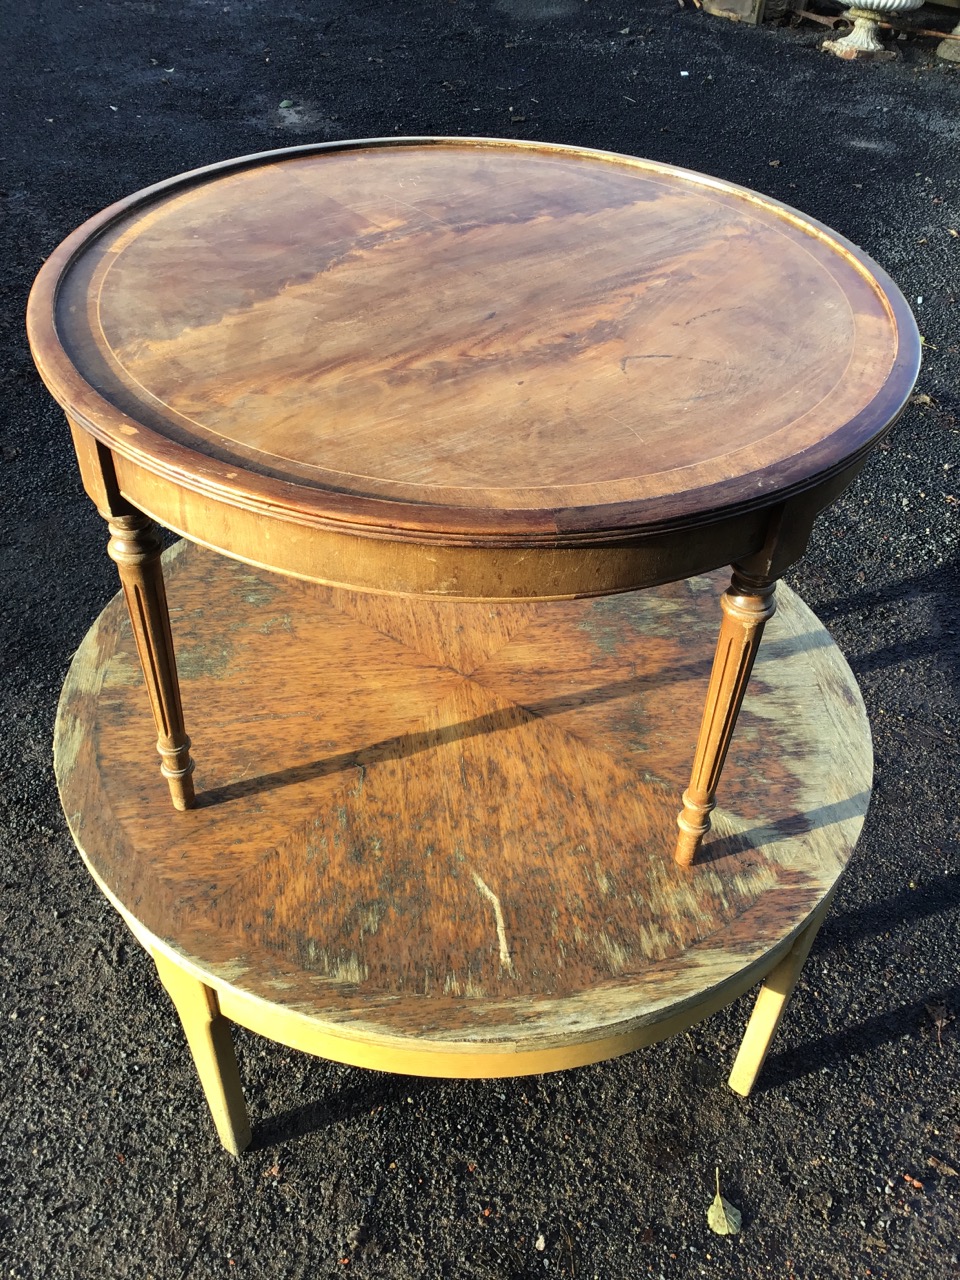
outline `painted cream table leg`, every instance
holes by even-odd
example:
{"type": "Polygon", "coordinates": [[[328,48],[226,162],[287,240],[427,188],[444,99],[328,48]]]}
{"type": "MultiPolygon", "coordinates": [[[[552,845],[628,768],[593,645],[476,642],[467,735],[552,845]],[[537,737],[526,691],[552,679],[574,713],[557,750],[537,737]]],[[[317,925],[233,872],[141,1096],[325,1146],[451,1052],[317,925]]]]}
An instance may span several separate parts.
{"type": "Polygon", "coordinates": [[[728,1082],[730,1089],[745,1097],[749,1096],[766,1058],[783,1015],[833,896],[831,892],[796,939],[791,948],[765,981],[759,994],[728,1082]]]}
{"type": "Polygon", "coordinates": [[[715,794],[765,625],[775,612],[775,581],[754,577],[735,567],[730,586],[721,599],[723,614],[689,786],[683,796],[683,809],[678,818],[679,835],[674,858],[682,867],[691,865],[710,826],[710,815],[715,805],[715,794]]]}
{"type": "Polygon", "coordinates": [[[130,617],[158,734],[157,749],[161,757],[161,771],[167,781],[174,807],[179,810],[191,808],[195,801],[189,738],[185,731],[173,642],[160,558],[162,546],[155,525],[148,517],[132,510],[129,514],[107,515],[110,534],[108,553],[117,565],[130,617]]]}
{"type": "Polygon", "coordinates": [[[220,1012],[215,991],[187,973],[161,952],[153,950],[152,954],[160,977],[178,1012],[217,1131],[223,1146],[234,1155],[239,1155],[251,1142],[251,1132],[229,1022],[220,1012]]]}

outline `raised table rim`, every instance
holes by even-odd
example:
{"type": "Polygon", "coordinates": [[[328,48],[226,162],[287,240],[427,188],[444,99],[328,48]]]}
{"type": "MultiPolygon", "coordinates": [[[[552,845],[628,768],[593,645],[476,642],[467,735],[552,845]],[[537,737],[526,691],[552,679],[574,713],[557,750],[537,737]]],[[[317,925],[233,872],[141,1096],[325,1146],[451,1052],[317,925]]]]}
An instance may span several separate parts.
{"type": "MultiPolygon", "coordinates": [[[[858,464],[892,426],[906,404],[919,367],[920,341],[915,322],[902,294],[886,272],[842,236],[787,205],[741,186],[676,166],[596,149],[516,140],[427,136],[351,140],[272,150],[214,164],[170,178],[120,200],[84,223],[51,254],[35,282],[28,306],[28,332],[40,374],[77,428],[102,444],[142,480],[141,491],[126,494],[135,504],[151,491],[149,479],[188,495],[187,499],[354,538],[471,547],[495,552],[502,548],[579,548],[641,540],[648,536],[741,518],[796,497],[817,509],[826,504],[815,491],[858,464]],[[676,176],[689,183],[724,192],[762,208],[829,244],[871,284],[887,308],[898,339],[892,371],[866,409],[842,429],[850,447],[835,447],[809,470],[797,462],[773,484],[760,484],[754,497],[732,500],[723,496],[733,481],[717,484],[688,509],[672,509],[669,498],[570,510],[473,510],[405,503],[314,488],[225,466],[128,418],[84,380],[60,342],[56,324],[56,300],[63,279],[86,246],[131,211],[177,189],[256,166],[308,154],[402,147],[487,147],[572,156],[676,176]]],[[[197,532],[173,524],[189,537],[197,532]]]]}

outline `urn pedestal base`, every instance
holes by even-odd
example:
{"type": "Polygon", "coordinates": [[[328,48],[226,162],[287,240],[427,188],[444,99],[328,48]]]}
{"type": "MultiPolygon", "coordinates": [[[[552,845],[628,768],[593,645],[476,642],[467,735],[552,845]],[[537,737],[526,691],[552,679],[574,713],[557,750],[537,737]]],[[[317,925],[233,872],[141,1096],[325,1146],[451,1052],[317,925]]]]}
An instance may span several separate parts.
{"type": "Polygon", "coordinates": [[[847,60],[859,59],[890,60],[899,57],[899,51],[895,46],[887,47],[882,44],[879,35],[878,19],[908,13],[921,7],[923,0],[842,0],[848,7],[848,15],[854,22],[852,30],[840,39],[824,41],[823,49],[847,60]]]}
{"type": "Polygon", "coordinates": [[[849,15],[854,18],[854,25],[851,31],[840,39],[824,41],[823,49],[847,60],[862,59],[878,61],[887,61],[896,59],[899,55],[898,50],[886,48],[878,38],[878,26],[874,15],[859,10],[855,11],[851,10],[849,15]]]}

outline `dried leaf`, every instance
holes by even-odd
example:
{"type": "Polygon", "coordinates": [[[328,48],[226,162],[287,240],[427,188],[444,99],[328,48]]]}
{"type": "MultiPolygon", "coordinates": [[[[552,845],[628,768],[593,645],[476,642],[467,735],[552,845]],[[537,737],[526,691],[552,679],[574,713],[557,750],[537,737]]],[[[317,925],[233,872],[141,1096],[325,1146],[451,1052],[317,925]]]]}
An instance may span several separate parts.
{"type": "Polygon", "coordinates": [[[719,1235],[735,1235],[741,1230],[741,1212],[720,1194],[719,1169],[716,1169],[716,1183],[717,1189],[716,1196],[709,1208],[707,1214],[708,1225],[713,1232],[719,1235]]]}
{"type": "Polygon", "coordinates": [[[957,1170],[945,1162],[934,1156],[929,1156],[927,1164],[943,1176],[952,1177],[956,1177],[960,1176],[957,1170]]]}
{"type": "Polygon", "coordinates": [[[925,1008],[937,1032],[938,1045],[942,1048],[942,1031],[953,1018],[946,1006],[938,1002],[926,1003],[925,1008]]]}

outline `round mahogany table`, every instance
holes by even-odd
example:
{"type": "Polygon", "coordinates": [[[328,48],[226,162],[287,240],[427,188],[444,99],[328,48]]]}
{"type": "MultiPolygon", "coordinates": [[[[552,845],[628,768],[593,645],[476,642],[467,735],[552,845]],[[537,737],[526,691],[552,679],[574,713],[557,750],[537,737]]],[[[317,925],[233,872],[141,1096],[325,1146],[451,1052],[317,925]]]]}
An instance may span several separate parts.
{"type": "MultiPolygon", "coordinates": [[[[919,335],[901,294],[876,264],[826,227],[752,191],[662,164],[578,148],[497,140],[428,138],[339,143],[250,156],[172,179],[121,201],[86,223],[48,258],[31,294],[27,326],[40,375],[67,412],[86,489],[110,525],[109,553],[118,564],[171,798],[180,811],[210,809],[196,792],[155,521],[242,563],[332,590],[410,598],[417,636],[432,634],[444,667],[486,645],[479,619],[543,602],[595,598],[689,580],[729,564],[734,574],[719,603],[719,634],[670,872],[696,875],[721,775],[780,574],[804,551],[815,516],[851,481],[903,408],[918,372],[919,335]]],[[[243,739],[247,776],[277,774],[277,726],[265,702],[259,730],[243,739]]],[[[190,722],[212,759],[236,727],[207,708],[190,722]]],[[[122,760],[98,756],[98,770],[130,770],[151,787],[129,742],[122,760]]],[[[201,862],[186,815],[165,824],[201,862]]],[[[478,869],[474,888],[493,908],[499,893],[478,869]]],[[[207,572],[212,587],[227,572],[215,558],[207,572]]],[[[195,981],[210,1011],[214,988],[195,981]]],[[[496,796],[496,774],[477,779],[496,796]]],[[[794,914],[779,943],[800,928],[794,914]]],[[[319,691],[315,714],[330,710],[319,691]]]]}

